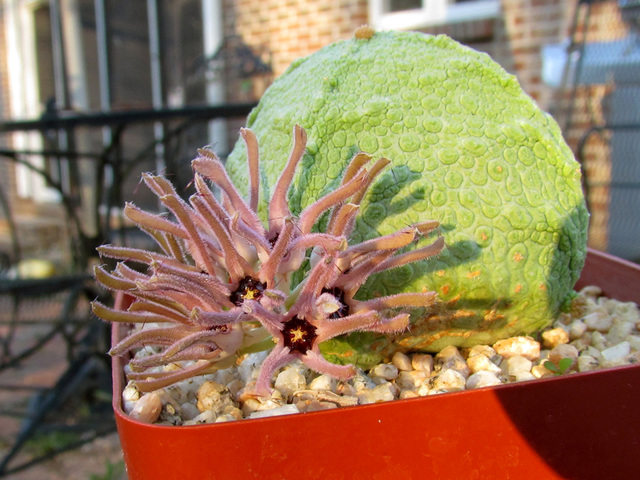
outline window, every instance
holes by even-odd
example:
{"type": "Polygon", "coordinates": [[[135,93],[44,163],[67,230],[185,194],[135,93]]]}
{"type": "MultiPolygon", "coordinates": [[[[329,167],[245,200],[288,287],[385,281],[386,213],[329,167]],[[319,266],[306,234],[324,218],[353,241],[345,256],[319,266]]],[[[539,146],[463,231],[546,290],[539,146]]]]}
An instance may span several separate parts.
{"type": "Polygon", "coordinates": [[[370,19],[374,27],[385,30],[392,29],[414,29],[445,24],[494,18],[498,16],[500,9],[500,0],[369,0],[370,19]]]}

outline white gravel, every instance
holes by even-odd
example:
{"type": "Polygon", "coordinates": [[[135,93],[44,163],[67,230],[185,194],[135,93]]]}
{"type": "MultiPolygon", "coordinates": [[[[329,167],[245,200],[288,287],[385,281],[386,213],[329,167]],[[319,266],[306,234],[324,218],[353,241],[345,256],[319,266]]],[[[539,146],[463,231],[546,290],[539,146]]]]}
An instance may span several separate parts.
{"type": "Polygon", "coordinates": [[[555,375],[565,375],[640,362],[640,312],[636,304],[615,301],[601,296],[598,287],[588,287],[579,293],[586,307],[579,313],[565,313],[536,339],[529,337],[515,337],[497,342],[493,346],[481,345],[468,349],[448,347],[435,355],[396,353],[389,362],[375,366],[368,372],[360,371],[350,382],[340,382],[325,375],[318,375],[299,362],[284,367],[275,377],[273,394],[267,398],[253,398],[244,394],[245,386],[255,380],[257,371],[267,352],[247,355],[239,365],[211,374],[190,379],[143,396],[131,384],[123,390],[123,405],[127,413],[141,420],[158,424],[185,425],[221,422],[330,409],[359,404],[367,404],[485,387],[495,385],[534,380],[555,375]]]}

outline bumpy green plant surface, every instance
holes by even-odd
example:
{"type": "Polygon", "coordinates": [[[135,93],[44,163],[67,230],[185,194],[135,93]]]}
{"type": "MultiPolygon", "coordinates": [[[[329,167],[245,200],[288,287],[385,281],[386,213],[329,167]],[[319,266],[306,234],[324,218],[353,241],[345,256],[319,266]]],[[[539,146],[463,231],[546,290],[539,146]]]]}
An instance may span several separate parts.
{"type": "MultiPolygon", "coordinates": [[[[289,195],[294,213],[337,186],[348,160],[359,150],[391,159],[392,168],[378,178],[364,202],[354,235],[365,239],[387,234],[409,224],[428,219],[439,220],[448,248],[437,258],[375,276],[361,290],[366,298],[398,292],[437,290],[440,301],[437,307],[415,318],[411,330],[393,340],[365,334],[328,342],[323,347],[333,361],[376,360],[375,356],[388,354],[395,349],[437,351],[447,345],[468,346],[514,335],[534,333],[550,323],[571,291],[585,260],[588,217],[580,182],[580,169],[554,120],[523,92],[517,81],[486,55],[466,48],[446,37],[404,32],[377,32],[371,37],[337,42],[293,63],[270,87],[246,123],[256,134],[261,148],[262,213],[266,212],[266,199],[286,161],[295,122],[308,131],[309,145],[289,195]]],[[[227,169],[237,185],[248,185],[245,144],[238,142],[228,160],[227,169]]]]}

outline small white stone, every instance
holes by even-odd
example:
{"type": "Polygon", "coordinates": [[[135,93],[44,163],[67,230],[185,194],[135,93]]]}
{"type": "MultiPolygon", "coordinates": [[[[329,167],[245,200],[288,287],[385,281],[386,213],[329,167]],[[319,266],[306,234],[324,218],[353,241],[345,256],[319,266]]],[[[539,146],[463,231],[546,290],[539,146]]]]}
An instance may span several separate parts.
{"type": "Polygon", "coordinates": [[[146,423],[153,423],[158,419],[162,411],[162,402],[160,394],[154,391],[146,394],[142,396],[136,401],[133,409],[129,415],[133,418],[146,423]]]}
{"type": "Polygon", "coordinates": [[[261,418],[299,413],[300,413],[296,405],[292,404],[286,404],[273,409],[254,411],[247,417],[251,419],[257,418],[261,418]]]}
{"type": "Polygon", "coordinates": [[[197,407],[200,412],[203,412],[207,410],[219,410],[222,408],[224,401],[223,396],[227,391],[225,386],[213,381],[207,381],[199,388],[197,395],[197,407]]]}
{"type": "Polygon", "coordinates": [[[523,373],[530,373],[533,366],[532,361],[524,357],[516,355],[512,357],[507,360],[507,372],[509,376],[515,377],[523,373]]]}
{"type": "Polygon", "coordinates": [[[581,338],[583,334],[587,331],[587,325],[581,320],[575,320],[569,324],[569,333],[571,340],[575,340],[581,338]]]}
{"type": "Polygon", "coordinates": [[[186,402],[180,405],[181,409],[182,415],[183,420],[192,420],[196,417],[201,413],[198,409],[194,404],[189,402],[186,402]]]}
{"type": "Polygon", "coordinates": [[[591,337],[589,335],[585,334],[584,336],[572,341],[571,340],[571,345],[575,346],[579,351],[583,351],[586,347],[590,346],[591,341],[591,337]]]}
{"type": "Polygon", "coordinates": [[[371,390],[368,390],[360,392],[357,395],[360,404],[367,404],[383,402],[394,400],[395,396],[395,388],[391,383],[387,382],[377,386],[371,390]]]}
{"type": "Polygon", "coordinates": [[[465,379],[468,378],[471,372],[469,367],[456,346],[448,346],[443,349],[435,356],[434,361],[437,369],[446,370],[451,369],[456,371],[462,375],[465,379]]]}
{"type": "Polygon", "coordinates": [[[349,382],[354,386],[356,392],[358,392],[366,390],[370,390],[376,387],[376,383],[367,375],[362,371],[358,370],[356,374],[349,382]]]}
{"type": "Polygon", "coordinates": [[[135,406],[136,402],[137,401],[124,401],[123,399],[122,405],[123,411],[128,415],[130,415],[135,406]]]}
{"type": "Polygon", "coordinates": [[[393,356],[391,360],[392,364],[400,371],[410,371],[413,369],[411,359],[405,354],[401,352],[396,352],[393,356]]]}
{"type": "Polygon", "coordinates": [[[379,378],[383,379],[387,381],[393,380],[397,378],[399,373],[398,368],[392,364],[383,363],[375,366],[369,371],[369,375],[372,379],[379,378]]]}
{"type": "Polygon", "coordinates": [[[418,389],[418,395],[422,397],[428,395],[431,388],[430,387],[428,382],[424,382],[418,389]]]}
{"type": "Polygon", "coordinates": [[[640,351],[636,351],[636,352],[631,353],[622,359],[622,364],[636,364],[640,363],[640,351]]]}
{"type": "Polygon", "coordinates": [[[465,390],[466,379],[459,371],[452,369],[444,369],[434,377],[431,383],[431,389],[441,391],[451,392],[465,390]]]}
{"type": "Polygon", "coordinates": [[[277,375],[274,385],[275,388],[287,397],[292,397],[296,391],[306,389],[306,380],[303,374],[294,366],[286,368],[277,375]]]}
{"type": "Polygon", "coordinates": [[[215,420],[214,423],[221,423],[238,420],[237,419],[234,415],[230,414],[221,414],[223,415],[219,415],[215,420]]]}
{"type": "Polygon", "coordinates": [[[190,421],[194,424],[214,423],[216,421],[217,417],[216,413],[212,410],[208,410],[201,413],[195,417],[190,421]]]}
{"type": "Polygon", "coordinates": [[[490,346],[486,345],[476,345],[469,350],[468,359],[474,356],[479,355],[483,355],[489,359],[497,355],[496,351],[490,346]]]}
{"type": "Polygon", "coordinates": [[[600,311],[596,311],[586,315],[583,320],[589,330],[593,330],[601,332],[606,332],[611,328],[612,324],[612,318],[605,313],[600,311]]]}
{"type": "Polygon", "coordinates": [[[282,399],[272,398],[249,398],[243,403],[242,408],[242,413],[246,416],[258,411],[270,410],[278,408],[284,405],[282,399]]]}
{"type": "Polygon", "coordinates": [[[581,296],[592,297],[599,297],[602,293],[602,291],[600,287],[593,285],[588,285],[590,286],[586,286],[579,292],[581,296]]]}
{"type": "Polygon", "coordinates": [[[487,386],[498,385],[502,383],[498,377],[495,372],[482,370],[473,374],[467,379],[466,384],[466,389],[472,389],[485,387],[487,386]]]}
{"type": "Polygon", "coordinates": [[[629,342],[624,341],[616,345],[606,349],[601,352],[604,359],[608,362],[618,362],[631,353],[631,348],[629,342]]]}
{"type": "Polygon", "coordinates": [[[522,356],[532,361],[537,361],[540,357],[540,344],[530,337],[526,336],[518,336],[499,341],[494,344],[493,347],[498,354],[505,358],[512,357],[518,355],[522,356]]]}
{"type": "Polygon", "coordinates": [[[246,356],[237,368],[238,375],[243,382],[248,383],[252,380],[256,379],[258,375],[259,369],[269,352],[265,351],[263,352],[251,353],[246,356]]]}
{"type": "Polygon", "coordinates": [[[424,372],[428,375],[430,375],[433,368],[433,356],[429,354],[414,354],[411,359],[413,370],[419,370],[424,372]]]}
{"type": "Polygon", "coordinates": [[[332,377],[326,374],[322,374],[315,378],[309,383],[308,388],[312,390],[325,390],[334,391],[336,386],[336,380],[332,377]]]}
{"type": "Polygon", "coordinates": [[[606,335],[607,340],[610,344],[615,345],[625,340],[626,337],[632,333],[634,326],[632,323],[619,320],[614,320],[612,326],[606,335]]]}
{"type": "Polygon", "coordinates": [[[122,397],[123,401],[128,401],[133,402],[137,401],[140,397],[141,395],[139,390],[131,383],[129,383],[123,390],[122,397]]]}
{"type": "Polygon", "coordinates": [[[640,350],[640,335],[627,335],[624,340],[628,342],[629,342],[630,345],[632,350],[636,351],[640,350]]]}
{"type": "Polygon", "coordinates": [[[417,370],[411,371],[404,371],[400,372],[399,376],[395,381],[396,385],[402,390],[415,390],[426,380],[427,376],[425,372],[417,370]]]}
{"type": "Polygon", "coordinates": [[[309,412],[326,410],[338,408],[338,407],[335,403],[323,401],[313,401],[307,406],[306,411],[309,412]]]}
{"type": "Polygon", "coordinates": [[[526,381],[534,380],[537,378],[530,372],[518,372],[514,377],[515,382],[519,382],[526,381]]]}
{"type": "Polygon", "coordinates": [[[597,370],[600,366],[597,359],[589,355],[580,355],[577,361],[578,372],[583,372],[597,370]]]}
{"type": "Polygon", "coordinates": [[[241,410],[234,404],[228,404],[230,405],[225,406],[220,414],[228,415],[232,415],[235,419],[239,420],[243,418],[243,414],[241,410]]]}
{"type": "Polygon", "coordinates": [[[605,335],[598,331],[594,331],[592,334],[592,338],[591,345],[601,351],[606,349],[611,346],[607,339],[605,335]]]}
{"type": "Polygon", "coordinates": [[[569,342],[569,333],[563,328],[558,327],[543,332],[542,337],[544,346],[551,349],[560,344],[564,344],[569,342]]]}
{"type": "Polygon", "coordinates": [[[590,356],[594,358],[599,362],[602,362],[604,359],[600,350],[592,346],[588,346],[583,349],[583,350],[580,355],[586,355],[590,356]]]}
{"type": "Polygon", "coordinates": [[[552,376],[555,374],[549,370],[542,364],[538,365],[536,365],[532,367],[531,372],[534,377],[538,379],[546,377],[552,376]]]}
{"type": "Polygon", "coordinates": [[[409,390],[402,390],[399,395],[399,399],[405,399],[416,398],[420,396],[417,391],[409,390]]]}
{"type": "Polygon", "coordinates": [[[500,367],[491,361],[486,355],[482,354],[476,354],[467,358],[467,363],[472,373],[476,373],[482,371],[487,371],[495,373],[499,373],[501,371],[500,367]]]}
{"type": "Polygon", "coordinates": [[[348,383],[343,383],[341,382],[336,385],[335,392],[336,393],[340,395],[347,396],[355,396],[357,391],[356,390],[356,389],[352,384],[348,383]]]}

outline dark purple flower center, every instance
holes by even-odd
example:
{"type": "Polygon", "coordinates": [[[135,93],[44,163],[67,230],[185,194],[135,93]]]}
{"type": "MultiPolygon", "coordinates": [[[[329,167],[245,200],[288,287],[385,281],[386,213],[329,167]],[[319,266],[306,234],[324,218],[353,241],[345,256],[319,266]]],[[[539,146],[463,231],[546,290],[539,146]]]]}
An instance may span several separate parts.
{"type": "Polygon", "coordinates": [[[341,318],[348,316],[350,312],[349,305],[345,301],[345,294],[343,290],[336,287],[326,288],[322,289],[321,293],[328,293],[334,296],[338,300],[341,305],[339,309],[331,314],[328,318],[332,319],[336,319],[341,318]]]}
{"type": "Polygon", "coordinates": [[[289,348],[291,352],[295,351],[304,355],[312,346],[314,341],[317,337],[316,331],[316,327],[303,318],[295,317],[285,323],[283,331],[284,345],[289,348]]]}
{"type": "Polygon", "coordinates": [[[262,297],[263,293],[266,288],[266,283],[260,282],[249,276],[248,276],[240,280],[237,288],[230,294],[229,298],[232,303],[237,306],[241,306],[244,300],[258,300],[262,297]]]}

